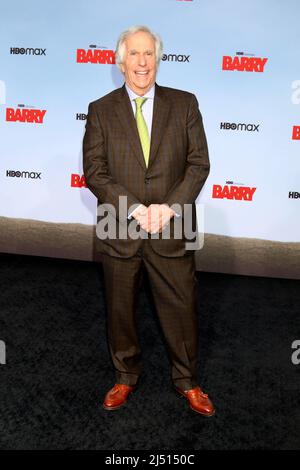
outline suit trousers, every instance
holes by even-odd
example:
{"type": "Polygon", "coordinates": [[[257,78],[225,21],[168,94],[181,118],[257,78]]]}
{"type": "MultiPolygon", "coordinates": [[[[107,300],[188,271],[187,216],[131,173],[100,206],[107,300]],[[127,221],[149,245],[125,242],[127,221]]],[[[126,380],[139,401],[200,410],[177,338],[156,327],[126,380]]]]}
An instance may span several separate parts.
{"type": "Polygon", "coordinates": [[[149,239],[144,239],[141,247],[135,255],[129,258],[114,257],[106,254],[102,254],[102,261],[105,284],[107,313],[108,344],[118,383],[135,386],[142,371],[141,350],[137,330],[136,313],[143,266],[145,267],[149,280],[158,316],[167,345],[172,367],[171,372],[174,385],[184,391],[198,386],[197,372],[198,332],[197,309],[197,280],[195,274],[195,260],[193,251],[181,257],[164,257],[156,253],[152,248],[149,239]]]}

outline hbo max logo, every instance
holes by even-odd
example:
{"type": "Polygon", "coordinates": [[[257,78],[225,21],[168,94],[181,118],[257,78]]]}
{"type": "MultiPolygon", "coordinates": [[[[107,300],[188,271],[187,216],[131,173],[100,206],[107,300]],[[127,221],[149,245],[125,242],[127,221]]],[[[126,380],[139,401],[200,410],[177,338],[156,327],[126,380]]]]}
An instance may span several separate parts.
{"type": "Polygon", "coordinates": [[[10,54],[23,55],[46,55],[46,48],[25,48],[11,47],[10,50],[10,54]]]}

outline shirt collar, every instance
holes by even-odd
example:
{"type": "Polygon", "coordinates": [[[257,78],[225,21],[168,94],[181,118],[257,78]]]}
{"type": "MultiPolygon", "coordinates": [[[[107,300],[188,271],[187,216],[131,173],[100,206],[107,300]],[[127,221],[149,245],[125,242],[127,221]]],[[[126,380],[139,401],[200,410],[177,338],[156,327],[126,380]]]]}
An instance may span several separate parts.
{"type": "MultiPolygon", "coordinates": [[[[155,84],[153,84],[153,85],[148,92],[144,95],[142,96],[148,99],[154,99],[155,91],[155,84]]],[[[130,99],[132,101],[136,98],[140,97],[139,95],[135,94],[127,84],[126,82],[125,85],[125,86],[130,99]]]]}

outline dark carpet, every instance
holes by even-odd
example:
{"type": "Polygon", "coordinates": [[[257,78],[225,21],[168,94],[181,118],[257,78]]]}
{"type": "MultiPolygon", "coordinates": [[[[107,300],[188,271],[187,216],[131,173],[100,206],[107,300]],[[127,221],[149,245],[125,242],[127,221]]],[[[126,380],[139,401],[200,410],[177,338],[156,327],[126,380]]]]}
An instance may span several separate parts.
{"type": "Polygon", "coordinates": [[[7,363],[0,366],[0,449],[53,449],[158,450],[243,449],[300,449],[300,365],[294,365],[291,360],[293,340],[300,340],[300,296],[299,281],[249,277],[198,272],[199,290],[198,300],[200,345],[199,350],[199,365],[200,385],[210,396],[216,407],[216,415],[208,419],[190,410],[186,401],[177,397],[172,388],[169,362],[147,282],[145,282],[139,298],[139,327],[143,354],[144,372],[137,391],[123,408],[112,412],[105,411],[101,405],[105,393],[115,382],[106,342],[105,294],[101,266],[93,263],[9,255],[1,255],[0,260],[1,294],[0,299],[0,339],[6,343],[7,363]]]}

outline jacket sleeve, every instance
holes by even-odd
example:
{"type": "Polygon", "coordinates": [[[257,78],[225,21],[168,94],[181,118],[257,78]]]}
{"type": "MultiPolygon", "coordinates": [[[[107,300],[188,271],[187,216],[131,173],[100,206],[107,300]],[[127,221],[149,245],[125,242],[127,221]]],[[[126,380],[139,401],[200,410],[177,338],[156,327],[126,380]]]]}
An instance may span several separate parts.
{"type": "Polygon", "coordinates": [[[171,190],[166,199],[166,203],[170,206],[175,203],[180,205],[181,210],[183,215],[184,204],[192,204],[198,196],[208,176],[210,169],[209,155],[205,133],[202,121],[202,117],[198,107],[198,102],[196,96],[192,95],[187,117],[186,128],[188,143],[185,171],[183,176],[171,190]]]}
{"type": "Polygon", "coordinates": [[[129,192],[121,185],[117,183],[109,173],[107,157],[105,150],[105,137],[101,123],[94,104],[90,102],[89,106],[85,134],[83,140],[83,170],[87,187],[91,190],[92,193],[96,196],[100,203],[105,205],[116,217],[121,222],[126,222],[130,207],[131,211],[140,204],[136,197],[129,192]],[[119,203],[119,196],[125,196],[127,200],[126,210],[120,210],[119,203]]]}

